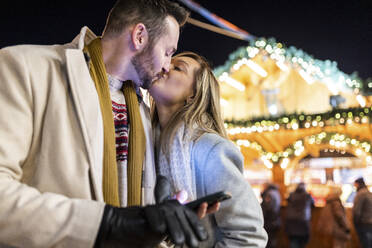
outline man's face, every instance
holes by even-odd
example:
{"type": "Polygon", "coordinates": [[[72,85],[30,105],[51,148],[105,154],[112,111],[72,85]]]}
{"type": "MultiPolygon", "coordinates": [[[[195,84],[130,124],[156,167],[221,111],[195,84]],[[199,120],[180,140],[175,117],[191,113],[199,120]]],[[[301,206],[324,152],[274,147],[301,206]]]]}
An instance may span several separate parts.
{"type": "Polygon", "coordinates": [[[162,35],[153,46],[148,46],[142,51],[133,57],[132,63],[139,77],[140,81],[138,85],[145,89],[149,88],[154,80],[160,78],[163,72],[168,72],[169,70],[171,58],[177,49],[177,45],[179,37],[179,25],[176,20],[172,17],[168,16],[165,20],[165,24],[167,27],[166,33],[162,35]]]}

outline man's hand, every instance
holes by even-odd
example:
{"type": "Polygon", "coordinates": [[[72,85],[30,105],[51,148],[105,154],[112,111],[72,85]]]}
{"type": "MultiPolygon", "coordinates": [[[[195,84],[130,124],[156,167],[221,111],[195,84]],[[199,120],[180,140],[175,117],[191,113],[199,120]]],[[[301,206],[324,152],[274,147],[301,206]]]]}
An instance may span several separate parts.
{"type": "Polygon", "coordinates": [[[166,178],[159,177],[155,189],[155,197],[158,204],[142,207],[134,207],[120,208],[106,205],[98,234],[96,240],[95,247],[114,247],[118,246],[125,247],[153,247],[160,243],[166,236],[176,245],[181,245],[185,244],[191,247],[198,247],[199,242],[207,239],[207,232],[200,222],[196,213],[181,204],[176,200],[169,200],[170,185],[166,178]]]}

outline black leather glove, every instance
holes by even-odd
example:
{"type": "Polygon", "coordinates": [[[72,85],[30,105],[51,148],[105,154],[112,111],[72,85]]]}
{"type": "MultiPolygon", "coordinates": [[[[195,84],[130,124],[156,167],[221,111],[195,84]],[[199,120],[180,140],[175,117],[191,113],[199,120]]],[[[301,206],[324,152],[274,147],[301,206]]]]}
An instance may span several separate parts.
{"type": "Polygon", "coordinates": [[[155,196],[157,204],[144,207],[136,207],[120,208],[106,205],[96,240],[95,245],[96,248],[105,247],[153,247],[158,245],[167,235],[174,244],[179,245],[187,244],[190,247],[197,247],[199,242],[207,238],[207,232],[200,222],[197,216],[193,211],[182,205],[176,200],[169,200],[170,187],[168,182],[165,178],[160,176],[157,181],[155,189],[155,196]]]}

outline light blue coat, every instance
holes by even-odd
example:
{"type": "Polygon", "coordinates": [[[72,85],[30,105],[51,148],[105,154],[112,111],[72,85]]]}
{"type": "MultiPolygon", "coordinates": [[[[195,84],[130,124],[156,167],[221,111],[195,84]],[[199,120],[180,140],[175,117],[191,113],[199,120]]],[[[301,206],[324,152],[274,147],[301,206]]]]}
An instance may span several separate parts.
{"type": "Polygon", "coordinates": [[[208,216],[204,220],[210,235],[209,239],[199,247],[266,247],[267,235],[263,227],[263,216],[261,208],[257,199],[250,185],[243,177],[243,158],[240,152],[233,143],[215,134],[205,133],[198,140],[194,142],[191,152],[191,164],[196,181],[197,198],[220,191],[226,191],[232,194],[232,198],[221,203],[220,210],[214,214],[208,216]]]}

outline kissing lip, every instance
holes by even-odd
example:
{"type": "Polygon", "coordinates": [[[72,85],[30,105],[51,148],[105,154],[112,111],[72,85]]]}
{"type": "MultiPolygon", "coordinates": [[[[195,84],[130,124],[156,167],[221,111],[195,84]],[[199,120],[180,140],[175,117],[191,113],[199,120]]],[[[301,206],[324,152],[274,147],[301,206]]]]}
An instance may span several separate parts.
{"type": "Polygon", "coordinates": [[[157,74],[152,81],[152,84],[156,81],[166,77],[166,73],[165,72],[161,72],[157,74]]]}

